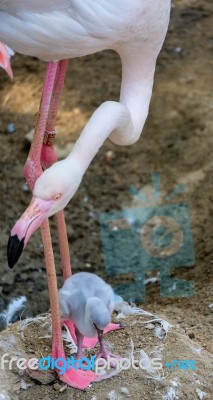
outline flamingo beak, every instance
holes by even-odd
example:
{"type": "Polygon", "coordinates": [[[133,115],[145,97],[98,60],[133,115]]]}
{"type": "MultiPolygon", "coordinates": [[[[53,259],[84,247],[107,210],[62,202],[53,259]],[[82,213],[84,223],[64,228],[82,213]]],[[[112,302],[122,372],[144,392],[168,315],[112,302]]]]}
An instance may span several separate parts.
{"type": "Polygon", "coordinates": [[[4,68],[7,73],[12,80],[13,78],[13,72],[10,64],[9,64],[4,68]]]}
{"type": "Polygon", "coordinates": [[[11,79],[13,79],[13,74],[12,69],[10,63],[10,59],[14,54],[14,52],[8,47],[1,42],[0,43],[0,65],[8,74],[11,79]]]}
{"type": "Polygon", "coordinates": [[[24,213],[16,223],[11,232],[8,242],[7,250],[8,264],[11,269],[17,262],[22,252],[33,233],[35,232],[48,217],[54,202],[53,200],[44,200],[33,196],[31,203],[24,213]]]}

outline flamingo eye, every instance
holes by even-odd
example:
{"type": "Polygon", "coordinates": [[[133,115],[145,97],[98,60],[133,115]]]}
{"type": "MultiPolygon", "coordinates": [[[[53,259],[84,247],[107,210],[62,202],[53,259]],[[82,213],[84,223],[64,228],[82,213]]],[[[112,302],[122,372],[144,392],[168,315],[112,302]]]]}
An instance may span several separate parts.
{"type": "Polygon", "coordinates": [[[59,194],[57,194],[54,198],[54,200],[56,200],[60,199],[61,195],[59,194]]]}

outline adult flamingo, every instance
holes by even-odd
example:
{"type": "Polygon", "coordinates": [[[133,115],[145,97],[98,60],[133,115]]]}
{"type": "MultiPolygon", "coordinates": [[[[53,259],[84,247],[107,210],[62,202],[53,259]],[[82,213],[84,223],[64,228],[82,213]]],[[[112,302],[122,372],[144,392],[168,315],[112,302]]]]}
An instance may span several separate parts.
{"type": "MultiPolygon", "coordinates": [[[[170,0],[84,0],[49,0],[45,1],[19,0],[0,0],[0,40],[19,53],[34,56],[48,62],[42,96],[40,109],[31,150],[24,170],[26,179],[33,192],[33,198],[29,206],[12,230],[8,246],[8,260],[11,267],[15,264],[33,232],[41,225],[44,247],[53,324],[53,357],[64,357],[62,344],[54,261],[51,245],[50,235],[46,219],[57,212],[59,227],[63,226],[62,238],[64,234],[64,225],[62,211],[76,191],[87,168],[106,138],[119,145],[130,145],[136,142],[140,136],[147,116],[152,90],[156,59],[162,46],[168,26],[170,10],[170,0]],[[104,49],[113,49],[120,55],[122,64],[122,82],[119,102],[108,101],[99,106],[86,125],[71,152],[65,160],[52,164],[56,159],[50,138],[54,133],[54,127],[58,106],[58,100],[63,85],[67,63],[66,59],[91,54],[104,49]]],[[[93,375],[81,376],[81,383],[74,380],[73,375],[67,372],[62,376],[63,380],[76,387],[85,387],[89,380],[95,379],[93,375]]],[[[62,249],[64,255],[64,277],[69,276],[70,270],[67,252],[62,249]]]]}

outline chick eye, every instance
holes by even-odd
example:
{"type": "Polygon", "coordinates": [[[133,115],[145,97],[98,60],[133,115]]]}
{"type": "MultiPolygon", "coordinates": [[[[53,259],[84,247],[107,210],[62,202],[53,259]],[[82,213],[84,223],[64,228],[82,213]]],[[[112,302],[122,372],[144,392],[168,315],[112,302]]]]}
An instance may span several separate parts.
{"type": "Polygon", "coordinates": [[[58,194],[54,197],[54,200],[58,200],[61,196],[62,195],[58,194]]]}

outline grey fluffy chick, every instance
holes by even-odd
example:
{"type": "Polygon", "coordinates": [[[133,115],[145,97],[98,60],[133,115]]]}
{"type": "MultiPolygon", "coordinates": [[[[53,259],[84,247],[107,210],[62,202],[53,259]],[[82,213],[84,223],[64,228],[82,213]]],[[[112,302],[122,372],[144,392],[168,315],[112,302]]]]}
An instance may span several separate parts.
{"type": "Polygon", "coordinates": [[[78,272],[65,281],[63,286],[59,291],[59,301],[62,319],[71,319],[74,323],[76,328],[77,346],[78,347],[77,358],[83,357],[82,346],[83,338],[84,336],[91,337],[98,337],[100,345],[100,352],[99,357],[106,358],[110,355],[114,357],[106,348],[102,340],[103,336],[103,330],[111,321],[111,317],[114,306],[114,294],[113,290],[109,284],[105,283],[103,279],[94,274],[85,272],[78,272]]]}

